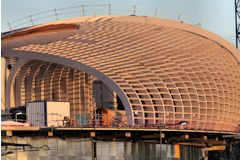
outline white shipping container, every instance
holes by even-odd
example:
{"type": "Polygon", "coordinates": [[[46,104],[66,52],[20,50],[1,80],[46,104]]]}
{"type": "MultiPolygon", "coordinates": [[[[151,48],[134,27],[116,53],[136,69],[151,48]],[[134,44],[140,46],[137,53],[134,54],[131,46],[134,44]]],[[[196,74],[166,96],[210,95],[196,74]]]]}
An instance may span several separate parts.
{"type": "Polygon", "coordinates": [[[32,125],[35,126],[46,126],[46,118],[45,114],[46,114],[45,102],[28,102],[30,103],[26,103],[26,107],[27,121],[28,122],[32,125]]]}
{"type": "Polygon", "coordinates": [[[38,126],[49,126],[47,127],[55,126],[53,127],[61,126],[63,125],[63,121],[64,117],[70,117],[70,103],[68,102],[59,102],[47,101],[45,102],[32,102],[26,103],[26,106],[27,120],[31,125],[38,126]]]}
{"type": "Polygon", "coordinates": [[[47,108],[46,106],[47,118],[47,126],[51,127],[52,126],[61,126],[63,125],[63,121],[64,117],[70,117],[70,103],[68,102],[59,102],[47,101],[46,104],[47,108]]]}

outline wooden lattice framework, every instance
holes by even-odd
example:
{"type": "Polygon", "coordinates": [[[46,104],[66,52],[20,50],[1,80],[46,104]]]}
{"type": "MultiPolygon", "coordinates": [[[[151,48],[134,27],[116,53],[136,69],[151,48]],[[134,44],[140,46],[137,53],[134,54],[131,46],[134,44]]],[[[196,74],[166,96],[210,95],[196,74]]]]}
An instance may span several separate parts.
{"type": "Polygon", "coordinates": [[[31,59],[38,58],[42,60],[60,63],[58,60],[65,60],[68,67],[74,67],[75,63],[90,67],[84,70],[90,74],[99,73],[94,75],[103,80],[109,80],[106,84],[112,89],[119,93],[125,108],[131,125],[142,124],[172,124],[177,123],[182,120],[186,120],[190,123],[184,127],[188,129],[206,130],[237,131],[240,118],[240,57],[238,52],[235,47],[219,37],[202,29],[173,21],[154,19],[156,18],[130,16],[120,17],[106,16],[108,17],[88,17],[59,21],[34,27],[15,33],[3,36],[3,42],[2,47],[4,56],[14,56],[21,58],[22,55],[31,59]]]}

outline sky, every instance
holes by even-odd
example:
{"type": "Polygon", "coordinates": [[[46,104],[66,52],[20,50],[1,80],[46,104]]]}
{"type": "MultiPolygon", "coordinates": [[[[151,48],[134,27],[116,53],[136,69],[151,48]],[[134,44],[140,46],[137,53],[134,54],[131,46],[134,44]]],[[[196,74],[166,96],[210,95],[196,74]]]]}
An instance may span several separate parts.
{"type": "MultiPolygon", "coordinates": [[[[194,24],[200,23],[201,27],[218,35],[222,37],[230,42],[235,46],[235,21],[234,0],[120,0],[53,0],[1,0],[1,31],[4,32],[9,30],[7,23],[26,16],[32,15],[36,13],[55,9],[76,6],[84,4],[86,5],[107,4],[111,4],[111,11],[113,15],[127,15],[132,14],[133,6],[136,5],[136,15],[140,15],[155,16],[155,12],[157,7],[157,17],[177,20],[179,19],[187,23],[194,24]]],[[[107,7],[90,7],[85,9],[86,15],[105,15],[109,12],[107,7]]],[[[76,11],[81,8],[74,8],[76,9],[62,10],[58,12],[66,13],[70,11],[74,11],[74,14],[68,14],[67,16],[61,15],[63,16],[58,15],[59,19],[63,18],[81,16],[80,12],[76,14],[76,11]]],[[[11,27],[15,25],[16,26],[25,22],[29,20],[29,16],[24,20],[14,23],[11,27]]],[[[54,16],[44,20],[46,21],[50,21],[54,20],[54,16]]],[[[30,22],[19,27],[30,26],[30,22]]],[[[38,23],[45,22],[43,21],[39,20],[38,23]]],[[[46,16],[43,13],[42,17],[46,16]]]]}

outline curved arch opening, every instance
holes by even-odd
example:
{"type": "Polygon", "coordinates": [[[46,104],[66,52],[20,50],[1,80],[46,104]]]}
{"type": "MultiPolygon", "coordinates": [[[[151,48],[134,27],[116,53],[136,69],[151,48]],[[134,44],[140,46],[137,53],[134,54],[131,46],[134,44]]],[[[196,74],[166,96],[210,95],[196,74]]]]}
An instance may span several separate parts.
{"type": "MultiPolygon", "coordinates": [[[[86,79],[85,78],[86,82],[89,78],[89,77],[85,75],[90,75],[95,77],[105,85],[109,91],[112,91],[112,93],[116,94],[115,100],[117,105],[118,102],[123,104],[126,113],[127,119],[127,124],[129,125],[133,125],[132,109],[127,97],[120,87],[111,79],[105,75],[95,69],[88,66],[75,61],[63,58],[50,55],[41,55],[41,53],[32,53],[28,54],[27,52],[16,53],[14,50],[15,53],[11,52],[11,56],[15,55],[16,57],[30,61],[36,60],[41,61],[52,63],[59,65],[65,66],[70,68],[73,70],[82,71],[86,79]]],[[[49,96],[53,99],[51,100],[57,99],[55,95],[57,94],[51,92],[49,96]]],[[[35,75],[31,75],[33,76],[28,76],[28,81],[32,81],[33,80],[35,75]]],[[[32,90],[33,86],[33,84],[32,84],[25,89],[32,90]]],[[[26,95],[26,100],[28,101],[29,100],[32,95],[26,95]]],[[[13,81],[14,80],[17,74],[17,72],[15,72],[13,76],[11,77],[15,77],[11,80],[13,81]]],[[[60,80],[58,85],[63,84],[65,80],[60,80]]],[[[66,91],[66,86],[62,85],[61,89],[66,91]]],[[[35,71],[38,70],[38,72],[41,72],[41,67],[37,69],[35,67],[35,71]]],[[[19,70],[23,65],[23,64],[17,67],[19,68],[15,71],[19,70]]],[[[33,64],[32,64],[28,66],[33,68],[34,64],[33,64]]],[[[13,85],[13,82],[10,83],[11,89],[13,85]]],[[[45,69],[43,68],[44,64],[42,70],[43,70],[47,70],[45,65],[45,69]]],[[[17,103],[21,103],[21,99],[20,101],[17,103]]],[[[23,76],[22,80],[23,78],[24,80],[24,74],[23,76]]],[[[84,101],[84,98],[81,100],[84,101]]],[[[70,75],[70,71],[68,71],[69,73],[70,75]]],[[[65,73],[60,73],[63,74],[65,73]]],[[[81,88],[80,91],[81,93],[81,88]]]]}

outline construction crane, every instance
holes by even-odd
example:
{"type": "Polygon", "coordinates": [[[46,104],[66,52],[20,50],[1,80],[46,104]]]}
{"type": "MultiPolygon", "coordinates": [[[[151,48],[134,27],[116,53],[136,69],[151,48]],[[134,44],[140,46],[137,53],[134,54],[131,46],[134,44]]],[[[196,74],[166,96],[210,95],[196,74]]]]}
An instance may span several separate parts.
{"type": "Polygon", "coordinates": [[[240,42],[240,0],[235,0],[235,20],[236,34],[236,48],[239,48],[240,42]]]}

